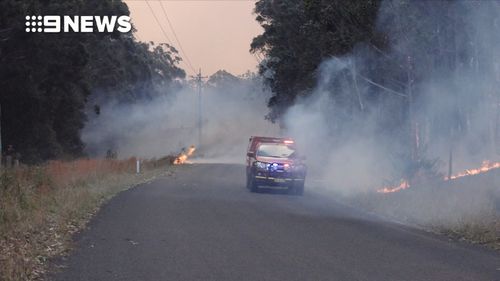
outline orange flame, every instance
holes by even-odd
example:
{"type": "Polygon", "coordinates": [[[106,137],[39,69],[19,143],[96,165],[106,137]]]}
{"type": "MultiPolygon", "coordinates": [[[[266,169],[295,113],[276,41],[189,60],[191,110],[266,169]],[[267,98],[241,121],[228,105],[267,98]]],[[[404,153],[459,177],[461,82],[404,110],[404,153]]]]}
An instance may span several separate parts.
{"type": "Polygon", "coordinates": [[[484,173],[490,170],[500,168],[500,162],[495,162],[483,161],[481,166],[479,168],[473,169],[469,169],[455,175],[453,175],[449,178],[445,178],[445,180],[452,180],[463,177],[468,176],[484,173]]]}
{"type": "Polygon", "coordinates": [[[410,187],[409,183],[405,180],[401,180],[400,184],[398,186],[390,187],[384,187],[380,189],[377,190],[378,193],[391,193],[398,192],[398,191],[406,189],[410,187]]]}
{"type": "MultiPolygon", "coordinates": [[[[491,170],[500,168],[500,162],[491,162],[485,160],[479,168],[473,169],[468,169],[464,171],[454,175],[450,177],[445,177],[444,179],[445,181],[458,179],[463,177],[475,175],[487,172],[491,170]]],[[[408,181],[402,180],[399,186],[388,187],[384,187],[377,190],[378,193],[391,193],[406,189],[410,187],[408,181]]]]}
{"type": "Polygon", "coordinates": [[[194,153],[196,149],[194,145],[191,145],[187,150],[183,150],[175,159],[173,162],[174,165],[179,165],[188,163],[187,161],[189,157],[191,157],[194,153]]]}

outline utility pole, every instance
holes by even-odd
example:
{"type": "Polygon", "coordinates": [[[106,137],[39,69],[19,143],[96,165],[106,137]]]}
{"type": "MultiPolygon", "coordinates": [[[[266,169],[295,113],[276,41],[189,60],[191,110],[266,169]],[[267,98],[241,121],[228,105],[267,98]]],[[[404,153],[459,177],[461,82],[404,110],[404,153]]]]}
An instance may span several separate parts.
{"type": "Polygon", "coordinates": [[[199,73],[195,76],[190,76],[197,82],[198,94],[198,147],[200,148],[202,144],[202,83],[204,78],[208,78],[209,77],[204,77],[201,72],[201,68],[200,67],[199,73]]]}

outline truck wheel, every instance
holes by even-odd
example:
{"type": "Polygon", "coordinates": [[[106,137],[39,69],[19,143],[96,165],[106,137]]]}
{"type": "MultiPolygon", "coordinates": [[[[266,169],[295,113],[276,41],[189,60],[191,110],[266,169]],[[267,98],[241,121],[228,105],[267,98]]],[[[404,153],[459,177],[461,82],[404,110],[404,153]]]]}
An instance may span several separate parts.
{"type": "Polygon", "coordinates": [[[259,189],[258,186],[254,180],[254,178],[252,174],[250,174],[250,175],[247,179],[247,188],[252,192],[258,192],[259,189]]]}
{"type": "Polygon", "coordinates": [[[295,195],[302,196],[304,192],[304,183],[294,183],[291,189],[289,190],[291,191],[290,193],[295,195]]]}
{"type": "Polygon", "coordinates": [[[246,187],[249,191],[251,188],[251,182],[250,177],[251,176],[247,175],[246,182],[246,187]]]}

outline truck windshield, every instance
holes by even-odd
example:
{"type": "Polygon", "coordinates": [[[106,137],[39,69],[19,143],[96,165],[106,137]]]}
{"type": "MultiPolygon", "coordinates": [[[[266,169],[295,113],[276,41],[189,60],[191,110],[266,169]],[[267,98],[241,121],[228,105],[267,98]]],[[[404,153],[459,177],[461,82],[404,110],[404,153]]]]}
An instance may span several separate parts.
{"type": "Polygon", "coordinates": [[[262,144],[258,147],[256,155],[258,156],[265,157],[286,158],[293,158],[295,154],[295,149],[285,144],[262,144]]]}

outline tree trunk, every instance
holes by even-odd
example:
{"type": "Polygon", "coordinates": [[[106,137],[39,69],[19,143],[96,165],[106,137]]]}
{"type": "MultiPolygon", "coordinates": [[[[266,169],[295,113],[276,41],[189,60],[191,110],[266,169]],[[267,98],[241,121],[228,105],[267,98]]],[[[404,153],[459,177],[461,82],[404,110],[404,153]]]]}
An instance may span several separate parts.
{"type": "Polygon", "coordinates": [[[408,113],[410,134],[410,153],[412,162],[418,160],[418,131],[416,126],[416,122],[414,114],[413,101],[413,88],[412,90],[413,85],[412,70],[412,60],[411,56],[407,56],[407,87],[408,109],[408,113]]]}

